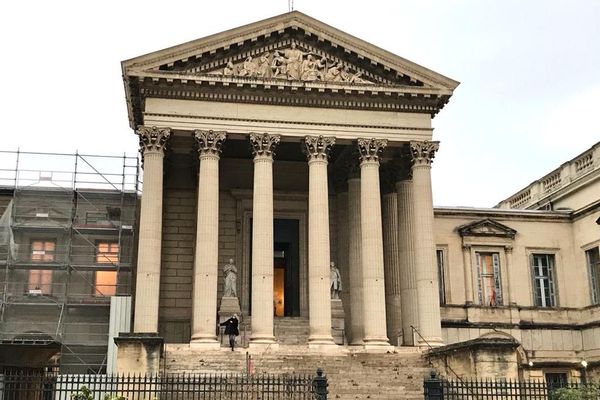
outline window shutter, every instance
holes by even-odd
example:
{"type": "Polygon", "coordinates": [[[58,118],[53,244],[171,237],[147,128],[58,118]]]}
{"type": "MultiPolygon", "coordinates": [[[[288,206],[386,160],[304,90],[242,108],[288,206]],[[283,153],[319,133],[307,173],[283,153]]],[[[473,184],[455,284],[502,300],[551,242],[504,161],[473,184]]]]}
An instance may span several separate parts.
{"type": "Polygon", "coordinates": [[[499,253],[492,253],[493,264],[494,282],[496,294],[497,305],[503,305],[503,300],[501,284],[500,266],[499,259],[499,253]]]}
{"type": "Polygon", "coordinates": [[[477,282],[478,294],[479,304],[483,304],[482,286],[481,277],[481,270],[480,253],[476,252],[476,258],[477,278],[477,282]]]}

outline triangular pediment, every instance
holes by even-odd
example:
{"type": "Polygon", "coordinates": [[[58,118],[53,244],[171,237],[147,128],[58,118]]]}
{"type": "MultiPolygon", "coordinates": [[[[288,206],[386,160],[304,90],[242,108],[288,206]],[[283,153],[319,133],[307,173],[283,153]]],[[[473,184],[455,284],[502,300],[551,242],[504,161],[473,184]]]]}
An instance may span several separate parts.
{"type": "Polygon", "coordinates": [[[427,69],[332,27],[299,12],[295,11],[128,60],[123,62],[124,75],[146,76],[157,79],[162,76],[168,79],[208,77],[245,78],[258,81],[275,79],[281,81],[326,82],[341,84],[359,84],[387,86],[403,86],[436,89],[442,94],[450,95],[458,82],[427,69]]]}
{"type": "Polygon", "coordinates": [[[402,111],[434,115],[442,109],[459,83],[455,81],[298,12],[295,11],[124,61],[122,65],[130,123],[133,128],[143,122],[142,110],[145,99],[151,97],[186,99],[206,99],[213,101],[254,102],[268,104],[388,111],[402,111]]]}
{"type": "Polygon", "coordinates": [[[517,232],[517,231],[492,219],[484,219],[478,221],[472,222],[458,227],[457,230],[462,237],[469,236],[498,237],[514,238],[517,232]]]}

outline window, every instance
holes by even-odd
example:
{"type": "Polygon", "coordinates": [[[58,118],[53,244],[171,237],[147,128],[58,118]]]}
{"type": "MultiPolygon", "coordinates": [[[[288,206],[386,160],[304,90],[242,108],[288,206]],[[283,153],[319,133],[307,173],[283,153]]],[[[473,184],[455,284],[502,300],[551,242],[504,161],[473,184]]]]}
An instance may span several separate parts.
{"type": "Polygon", "coordinates": [[[30,270],[29,273],[28,291],[37,291],[38,294],[41,291],[42,294],[49,295],[52,293],[52,270],[30,270]]]}
{"type": "Polygon", "coordinates": [[[117,271],[95,271],[95,295],[102,296],[113,296],[116,294],[117,284],[117,271]]]}
{"type": "MultiPolygon", "coordinates": [[[[95,271],[95,295],[102,296],[112,296],[116,294],[117,284],[117,271],[95,271]]],[[[103,242],[97,242],[96,247],[96,263],[101,264],[116,265],[119,261],[119,244],[116,242],[101,241],[103,242]]]]}
{"type": "Polygon", "coordinates": [[[479,303],[486,306],[499,306],[503,304],[501,284],[500,267],[499,253],[491,252],[476,252],[477,273],[478,289],[479,303]]]}
{"type": "Polygon", "coordinates": [[[116,265],[119,261],[119,244],[115,242],[97,242],[96,251],[96,264],[112,264],[116,265]]]}
{"type": "Polygon", "coordinates": [[[31,262],[51,262],[55,261],[55,256],[56,242],[52,240],[33,240],[31,243],[31,262]]]}
{"type": "Polygon", "coordinates": [[[592,304],[600,304],[600,256],[599,247],[595,247],[586,251],[586,258],[590,280],[591,288],[592,300],[592,304]]]}
{"type": "Polygon", "coordinates": [[[556,305],[554,270],[554,255],[550,254],[532,254],[531,258],[533,282],[534,294],[534,304],[539,307],[555,307],[556,305]]]}
{"type": "Polygon", "coordinates": [[[446,304],[445,288],[444,259],[444,251],[440,249],[436,249],[437,262],[438,280],[439,292],[439,296],[440,304],[446,304]]]}

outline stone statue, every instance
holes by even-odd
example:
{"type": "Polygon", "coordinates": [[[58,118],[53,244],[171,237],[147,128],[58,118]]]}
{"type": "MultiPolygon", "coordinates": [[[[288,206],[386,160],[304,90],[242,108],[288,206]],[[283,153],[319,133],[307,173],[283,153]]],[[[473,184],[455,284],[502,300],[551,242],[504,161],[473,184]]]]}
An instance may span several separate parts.
{"type": "Polygon", "coordinates": [[[342,282],[340,273],[334,262],[330,262],[330,287],[331,299],[340,299],[339,295],[342,290],[342,282]]]}
{"type": "Polygon", "coordinates": [[[271,76],[271,71],[272,73],[271,66],[269,60],[269,54],[268,52],[263,54],[260,58],[260,59],[257,71],[257,76],[264,78],[270,78],[271,76]]]}
{"type": "Polygon", "coordinates": [[[237,274],[237,269],[234,264],[233,259],[229,259],[229,263],[223,267],[224,277],[224,297],[237,297],[237,290],[236,286],[237,274]]]}
{"type": "Polygon", "coordinates": [[[256,64],[254,62],[252,57],[250,56],[249,55],[243,63],[241,71],[239,72],[239,76],[250,77],[254,77],[256,76],[258,72],[258,68],[256,64]]]}

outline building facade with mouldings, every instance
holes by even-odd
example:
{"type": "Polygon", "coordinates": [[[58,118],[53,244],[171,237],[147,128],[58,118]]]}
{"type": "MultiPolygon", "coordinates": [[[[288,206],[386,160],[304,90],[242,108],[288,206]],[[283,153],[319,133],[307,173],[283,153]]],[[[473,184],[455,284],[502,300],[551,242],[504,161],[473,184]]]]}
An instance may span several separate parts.
{"type": "MultiPolygon", "coordinates": [[[[118,338],[121,358],[149,351],[138,343],[188,343],[193,351],[213,350],[220,346],[217,330],[224,286],[222,266],[232,262],[237,267],[236,294],[249,348],[274,348],[286,339],[275,330],[278,321],[294,318],[309,325],[305,346],[316,351],[334,350],[339,347],[388,352],[392,346],[432,346],[428,353],[442,370],[449,367],[463,375],[506,377],[547,375],[548,379],[574,378],[583,372],[592,374],[600,361],[600,293],[599,247],[600,149],[597,145],[492,209],[432,207],[431,167],[440,143],[433,140],[433,118],[448,102],[458,82],[381,49],[296,11],[122,62],[130,126],[139,137],[144,166],[144,188],[141,206],[132,334],[118,338]],[[330,297],[330,261],[338,266],[343,284],[340,299],[330,297]]],[[[143,353],[151,365],[155,356],[143,353]]]]}

